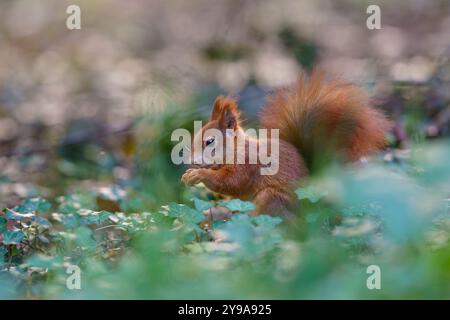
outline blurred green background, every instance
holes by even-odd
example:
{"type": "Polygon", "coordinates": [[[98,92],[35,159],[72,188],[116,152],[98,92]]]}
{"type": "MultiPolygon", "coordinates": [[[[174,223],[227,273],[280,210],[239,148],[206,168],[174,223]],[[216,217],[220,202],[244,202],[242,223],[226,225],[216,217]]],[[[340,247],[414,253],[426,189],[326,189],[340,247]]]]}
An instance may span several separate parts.
{"type": "Polygon", "coordinates": [[[1,0],[0,5],[0,210],[0,287],[0,298],[435,298],[450,299],[450,184],[449,149],[450,115],[450,3],[444,0],[360,1],[273,1],[141,0],[129,1],[1,0]],[[219,197],[202,188],[187,188],[178,181],[185,167],[172,165],[170,133],[177,128],[193,129],[193,120],[207,119],[211,103],[218,94],[236,95],[249,127],[255,125],[258,111],[269,93],[293,82],[299,73],[310,71],[314,66],[366,88],[374,98],[374,104],[385,111],[396,123],[389,137],[391,148],[360,168],[334,169],[310,180],[311,187],[298,190],[301,222],[296,227],[269,217],[250,218],[246,214],[252,204],[227,202],[236,213],[232,221],[212,223],[207,231],[199,226],[205,209],[217,203],[219,197]],[[73,263],[82,268],[82,290],[69,290],[66,286],[66,267],[73,263]],[[81,7],[82,30],[66,29],[66,8],[74,3],[81,7]],[[382,290],[368,290],[366,267],[372,264],[381,266],[382,290]],[[380,5],[382,30],[367,30],[367,5],[380,5]]]}

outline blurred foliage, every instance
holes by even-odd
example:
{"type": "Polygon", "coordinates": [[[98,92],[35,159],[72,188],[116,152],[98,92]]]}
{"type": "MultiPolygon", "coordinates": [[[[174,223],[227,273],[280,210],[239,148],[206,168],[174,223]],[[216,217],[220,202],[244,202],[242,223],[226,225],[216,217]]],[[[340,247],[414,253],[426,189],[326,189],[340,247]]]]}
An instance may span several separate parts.
{"type": "MultiPolygon", "coordinates": [[[[198,198],[199,192],[194,188],[186,204],[172,203],[147,212],[145,202],[134,202],[130,213],[104,211],[96,206],[95,195],[87,191],[60,196],[54,204],[40,198],[28,198],[18,205],[4,210],[0,217],[1,247],[0,296],[4,298],[282,298],[449,298],[450,234],[450,213],[449,194],[450,168],[444,164],[450,155],[449,141],[428,146],[420,146],[407,162],[414,170],[405,171],[403,167],[378,159],[359,167],[331,168],[325,175],[310,180],[308,187],[296,190],[301,206],[302,224],[287,223],[278,218],[264,215],[255,217],[247,215],[254,207],[253,203],[236,200],[212,200],[198,198]],[[366,286],[366,268],[373,263],[381,267],[382,290],[368,290],[366,286]],[[209,212],[217,206],[226,207],[235,212],[229,221],[216,220],[206,229],[201,223],[209,219],[209,212]],[[71,264],[81,267],[81,290],[66,289],[66,269],[71,264]]],[[[118,204],[133,202],[134,193],[120,192],[121,188],[113,187],[105,195],[118,204]]],[[[138,190],[142,185],[132,186],[138,190]]]]}
{"type": "Polygon", "coordinates": [[[281,30],[279,36],[283,44],[293,55],[299,64],[308,70],[312,70],[312,68],[316,65],[317,61],[318,50],[315,44],[311,41],[302,39],[297,35],[295,31],[288,27],[281,30]]]}
{"type": "Polygon", "coordinates": [[[211,6],[208,0],[113,1],[63,0],[1,0],[0,4],[0,298],[372,298],[450,298],[450,169],[449,165],[450,99],[449,1],[378,1],[382,7],[382,30],[368,30],[365,26],[367,1],[290,1],[220,1],[211,6]],[[178,181],[185,168],[170,161],[172,131],[177,128],[193,129],[193,120],[207,119],[216,94],[234,94],[251,128],[268,92],[293,82],[300,72],[317,67],[366,87],[395,124],[389,137],[391,148],[378,157],[356,167],[331,167],[296,191],[300,204],[297,221],[286,222],[271,216],[249,217],[254,204],[234,199],[225,199],[202,188],[187,188],[178,181]],[[82,7],[82,30],[68,31],[65,27],[66,7],[75,3],[82,7]],[[366,267],[372,264],[381,266],[382,290],[368,290],[366,267]],[[66,284],[68,265],[80,266],[82,290],[68,290],[66,284]],[[210,211],[224,206],[235,213],[229,221],[213,219],[210,211]]]}

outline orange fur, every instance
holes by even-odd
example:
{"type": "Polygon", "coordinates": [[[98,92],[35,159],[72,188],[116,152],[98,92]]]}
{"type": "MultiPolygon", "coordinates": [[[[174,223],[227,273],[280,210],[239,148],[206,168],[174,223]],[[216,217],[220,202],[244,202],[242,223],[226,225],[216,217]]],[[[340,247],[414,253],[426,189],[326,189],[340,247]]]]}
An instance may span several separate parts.
{"type": "MultiPolygon", "coordinates": [[[[365,93],[355,86],[334,80],[326,80],[323,75],[316,72],[311,75],[309,80],[304,76],[292,87],[279,91],[269,99],[261,114],[261,124],[264,128],[280,130],[280,150],[279,169],[277,174],[268,176],[260,175],[259,170],[262,164],[231,164],[204,166],[188,170],[181,180],[190,185],[202,182],[211,190],[223,194],[254,202],[257,208],[254,214],[265,213],[269,214],[290,215],[290,210],[295,201],[293,189],[296,182],[307,175],[316,162],[322,158],[339,156],[348,161],[353,161],[377,151],[386,146],[385,135],[391,123],[378,111],[370,107],[369,100],[365,93]]],[[[203,132],[209,128],[215,128],[223,131],[227,129],[240,130],[240,116],[236,102],[230,98],[218,97],[214,104],[210,120],[193,139],[204,139],[203,132]]],[[[254,138],[244,136],[247,142],[254,138]]]]}
{"type": "Polygon", "coordinates": [[[326,80],[323,74],[314,71],[309,81],[303,75],[295,86],[278,92],[269,99],[268,103],[261,113],[261,123],[264,128],[280,128],[280,138],[291,143],[296,146],[310,167],[318,158],[328,154],[335,157],[337,152],[348,161],[355,161],[363,156],[368,155],[384,147],[386,143],[385,134],[391,125],[381,112],[370,107],[369,99],[363,90],[353,85],[334,80],[326,80]]]}

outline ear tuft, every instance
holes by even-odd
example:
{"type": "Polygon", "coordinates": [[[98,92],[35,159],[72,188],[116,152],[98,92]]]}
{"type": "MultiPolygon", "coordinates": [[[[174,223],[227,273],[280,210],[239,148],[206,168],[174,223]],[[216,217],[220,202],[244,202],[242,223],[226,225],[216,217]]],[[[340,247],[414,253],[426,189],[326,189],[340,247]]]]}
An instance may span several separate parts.
{"type": "Polygon", "coordinates": [[[222,109],[224,97],[222,96],[218,96],[215,101],[213,105],[210,121],[214,120],[218,120],[222,112],[222,109]]]}
{"type": "Polygon", "coordinates": [[[216,98],[214,103],[213,108],[211,115],[211,120],[219,120],[219,126],[224,129],[236,129],[239,123],[240,119],[240,115],[236,101],[232,98],[220,96],[216,98]]]}

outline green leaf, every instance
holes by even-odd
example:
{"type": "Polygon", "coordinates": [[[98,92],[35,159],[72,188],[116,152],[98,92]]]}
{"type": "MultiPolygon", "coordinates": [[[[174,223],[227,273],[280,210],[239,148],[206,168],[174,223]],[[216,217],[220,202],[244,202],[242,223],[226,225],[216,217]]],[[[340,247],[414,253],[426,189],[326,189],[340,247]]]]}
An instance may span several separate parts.
{"type": "Polygon", "coordinates": [[[6,218],[9,220],[19,220],[28,219],[34,217],[35,214],[33,213],[21,213],[14,211],[10,209],[6,209],[6,218]]]}
{"type": "Polygon", "coordinates": [[[0,218],[0,232],[2,232],[6,230],[7,220],[5,218],[1,217],[0,218]]]}
{"type": "Polygon", "coordinates": [[[3,243],[6,245],[14,244],[18,244],[23,240],[25,236],[23,232],[21,231],[12,231],[8,230],[3,233],[3,243]]]}
{"type": "Polygon", "coordinates": [[[55,265],[62,265],[63,261],[62,257],[58,256],[48,256],[41,254],[37,254],[27,259],[27,265],[34,267],[42,268],[43,269],[55,267],[55,265]]]}
{"type": "Polygon", "coordinates": [[[252,242],[253,238],[252,232],[254,227],[251,222],[251,218],[247,215],[243,214],[236,214],[232,216],[231,220],[221,226],[220,225],[220,230],[224,231],[226,235],[225,238],[226,241],[231,242],[241,243],[245,249],[245,244],[252,242]]]}
{"type": "Polygon", "coordinates": [[[208,209],[209,209],[214,206],[214,203],[202,200],[197,198],[193,198],[194,204],[196,210],[202,212],[208,209]]]}
{"type": "Polygon", "coordinates": [[[66,214],[57,213],[53,213],[52,215],[53,219],[62,223],[66,228],[71,229],[78,227],[80,224],[80,216],[77,214],[66,213],[66,214]]]}
{"type": "Polygon", "coordinates": [[[255,205],[252,202],[244,201],[237,199],[231,199],[233,200],[223,201],[219,202],[219,205],[225,207],[231,211],[236,212],[246,212],[251,211],[256,209],[255,205]]]}
{"type": "Polygon", "coordinates": [[[314,203],[318,202],[321,198],[329,194],[328,193],[327,191],[323,191],[317,190],[317,188],[310,187],[306,187],[304,188],[300,188],[296,190],[295,191],[295,192],[297,196],[300,200],[307,199],[312,203],[314,203]]]}
{"type": "Polygon", "coordinates": [[[16,212],[23,213],[43,212],[47,211],[51,208],[51,204],[46,200],[41,198],[29,198],[24,201],[18,206],[15,209],[16,212]]]}
{"type": "Polygon", "coordinates": [[[267,215],[258,215],[260,216],[253,217],[253,221],[258,225],[267,226],[275,226],[281,223],[282,221],[282,219],[278,217],[274,217],[267,215]]]}
{"type": "Polygon", "coordinates": [[[35,216],[33,219],[36,223],[42,227],[47,229],[51,227],[51,226],[50,222],[46,219],[42,217],[38,216],[35,216]]]}
{"type": "Polygon", "coordinates": [[[76,237],[76,241],[75,241],[80,247],[88,249],[95,249],[95,248],[97,244],[95,240],[93,239],[91,230],[85,227],[81,227],[77,229],[76,229],[75,233],[76,237]]]}
{"type": "Polygon", "coordinates": [[[90,211],[89,209],[89,211],[86,215],[82,216],[82,220],[87,224],[92,224],[99,225],[105,222],[111,214],[110,212],[104,211],[96,212],[98,211],[90,211]]]}
{"type": "Polygon", "coordinates": [[[0,266],[2,261],[2,260],[5,254],[8,252],[7,248],[6,248],[3,246],[1,246],[0,249],[0,266]]]}
{"type": "Polygon", "coordinates": [[[168,215],[171,217],[178,218],[184,221],[185,222],[190,222],[196,224],[201,222],[204,220],[204,216],[202,213],[195,210],[183,204],[170,203],[169,205],[165,207],[168,211],[168,215]]]}

